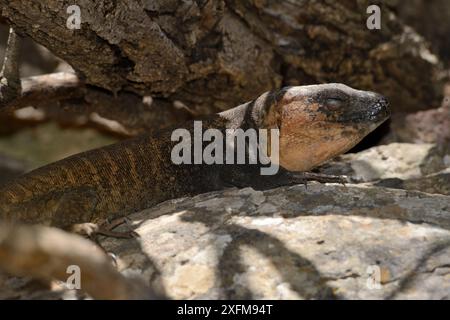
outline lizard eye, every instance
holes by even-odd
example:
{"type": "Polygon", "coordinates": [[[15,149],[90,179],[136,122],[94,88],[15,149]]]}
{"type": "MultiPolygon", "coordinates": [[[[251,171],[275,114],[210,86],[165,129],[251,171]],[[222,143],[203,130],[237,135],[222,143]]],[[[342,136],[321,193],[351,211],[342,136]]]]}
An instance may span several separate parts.
{"type": "Polygon", "coordinates": [[[332,97],[326,99],[326,103],[327,107],[331,109],[336,110],[344,106],[345,102],[342,98],[338,97],[332,97]]]}

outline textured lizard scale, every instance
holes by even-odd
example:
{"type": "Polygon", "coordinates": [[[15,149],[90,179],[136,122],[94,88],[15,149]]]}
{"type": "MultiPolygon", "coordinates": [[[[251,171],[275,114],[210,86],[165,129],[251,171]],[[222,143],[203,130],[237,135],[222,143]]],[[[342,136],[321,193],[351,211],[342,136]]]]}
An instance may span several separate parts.
{"type": "Polygon", "coordinates": [[[103,219],[123,216],[154,205],[165,200],[222,189],[230,186],[262,188],[267,188],[299,181],[289,179],[289,171],[306,171],[350,149],[389,116],[386,99],[375,93],[356,90],[341,84],[320,85],[284,88],[273,92],[265,93],[253,101],[213,116],[202,122],[203,130],[214,128],[224,131],[228,129],[279,129],[280,161],[281,168],[277,176],[261,177],[258,167],[247,165],[175,165],[171,160],[171,150],[176,143],[171,141],[171,135],[174,129],[185,128],[193,135],[193,122],[164,130],[156,135],[146,135],[101,148],[78,154],[35,170],[12,181],[0,190],[0,218],[28,223],[39,223],[62,227],[85,222],[97,222],[103,219]]]}

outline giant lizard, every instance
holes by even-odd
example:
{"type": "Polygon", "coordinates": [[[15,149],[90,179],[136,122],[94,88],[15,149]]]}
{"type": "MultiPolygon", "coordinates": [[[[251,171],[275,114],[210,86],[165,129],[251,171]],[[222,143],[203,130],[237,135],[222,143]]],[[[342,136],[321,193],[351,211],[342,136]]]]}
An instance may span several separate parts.
{"type": "MultiPolygon", "coordinates": [[[[234,186],[242,187],[248,186],[260,189],[300,182],[321,177],[306,172],[324,162],[347,151],[389,117],[388,101],[378,93],[354,89],[342,84],[322,84],[318,85],[287,87],[263,94],[256,99],[203,120],[203,129],[214,128],[222,130],[232,128],[279,129],[279,160],[280,170],[274,176],[261,176],[258,165],[196,164],[174,164],[171,160],[171,150],[177,142],[171,141],[171,134],[175,128],[169,128],[153,135],[148,134],[97,149],[74,155],[37,169],[15,179],[0,189],[0,218],[19,222],[44,224],[64,228],[74,225],[103,222],[107,219],[119,218],[169,199],[198,194],[234,186]]],[[[193,131],[193,122],[187,122],[178,127],[193,131]]]]}

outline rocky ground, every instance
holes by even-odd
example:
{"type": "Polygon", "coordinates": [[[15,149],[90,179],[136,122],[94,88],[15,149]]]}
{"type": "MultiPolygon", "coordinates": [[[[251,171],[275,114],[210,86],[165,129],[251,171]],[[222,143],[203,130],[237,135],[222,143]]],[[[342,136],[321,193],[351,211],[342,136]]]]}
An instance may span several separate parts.
{"type": "MultiPolygon", "coordinates": [[[[245,298],[268,299],[450,299],[450,153],[432,144],[393,143],[376,147],[354,154],[347,154],[320,168],[321,172],[347,175],[354,183],[344,185],[310,183],[306,189],[303,185],[275,189],[262,192],[251,189],[231,189],[190,198],[172,200],[132,215],[130,219],[140,238],[129,240],[101,239],[102,246],[117,257],[118,268],[125,274],[139,276],[170,298],[187,299],[245,298]]],[[[16,278],[3,278],[2,298],[24,297],[45,298],[74,297],[70,291],[36,289],[36,283],[16,278]]]]}
{"type": "MultiPolygon", "coordinates": [[[[262,192],[249,189],[233,189],[169,201],[130,216],[133,227],[141,237],[133,240],[101,239],[101,246],[116,256],[118,269],[127,276],[137,276],[169,298],[188,299],[241,299],[450,299],[450,87],[448,85],[442,107],[405,115],[394,113],[387,133],[378,145],[360,152],[343,155],[316,170],[323,173],[348,176],[350,183],[345,185],[309,183],[307,188],[302,185],[275,189],[262,192]]],[[[25,171],[67,155],[116,141],[89,128],[78,133],[59,129],[53,124],[45,124],[0,137],[0,184],[25,171]]],[[[37,299],[68,299],[87,298],[82,293],[66,290],[56,282],[50,287],[26,278],[18,278],[0,274],[0,299],[32,298],[37,299]]]]}
{"type": "Polygon", "coordinates": [[[261,192],[250,189],[230,190],[170,201],[130,217],[142,239],[134,241],[105,240],[102,244],[119,257],[119,267],[127,272],[137,272],[161,286],[170,297],[194,299],[198,298],[315,299],[319,298],[382,299],[388,298],[429,299],[448,299],[450,290],[450,159],[448,154],[440,154],[433,145],[391,144],[370,149],[361,153],[348,155],[327,166],[327,171],[338,172],[345,169],[346,174],[364,183],[345,185],[323,185],[316,183],[309,184],[307,189],[302,185],[282,188],[261,192]]]}
{"type": "Polygon", "coordinates": [[[287,299],[354,298],[424,298],[440,299],[450,298],[450,201],[449,197],[398,190],[351,185],[344,187],[312,184],[306,192],[303,186],[287,187],[260,193],[251,189],[234,190],[166,203],[157,208],[140,213],[132,217],[142,238],[138,241],[122,242],[108,239],[103,244],[120,258],[120,267],[129,272],[138,272],[148,279],[159,281],[169,296],[175,298],[287,299]]]}

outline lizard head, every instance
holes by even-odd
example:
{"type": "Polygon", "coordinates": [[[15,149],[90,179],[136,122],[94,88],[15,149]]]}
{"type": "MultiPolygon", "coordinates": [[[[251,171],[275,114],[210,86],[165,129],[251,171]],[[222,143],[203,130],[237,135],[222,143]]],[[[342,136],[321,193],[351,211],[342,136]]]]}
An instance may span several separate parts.
{"type": "Polygon", "coordinates": [[[342,84],[323,84],[318,85],[291,87],[284,88],[267,107],[264,118],[266,128],[276,127],[280,130],[279,151],[279,164],[284,168],[291,171],[306,171],[332,158],[349,150],[389,117],[388,101],[381,95],[373,92],[357,90],[342,84]]]}

